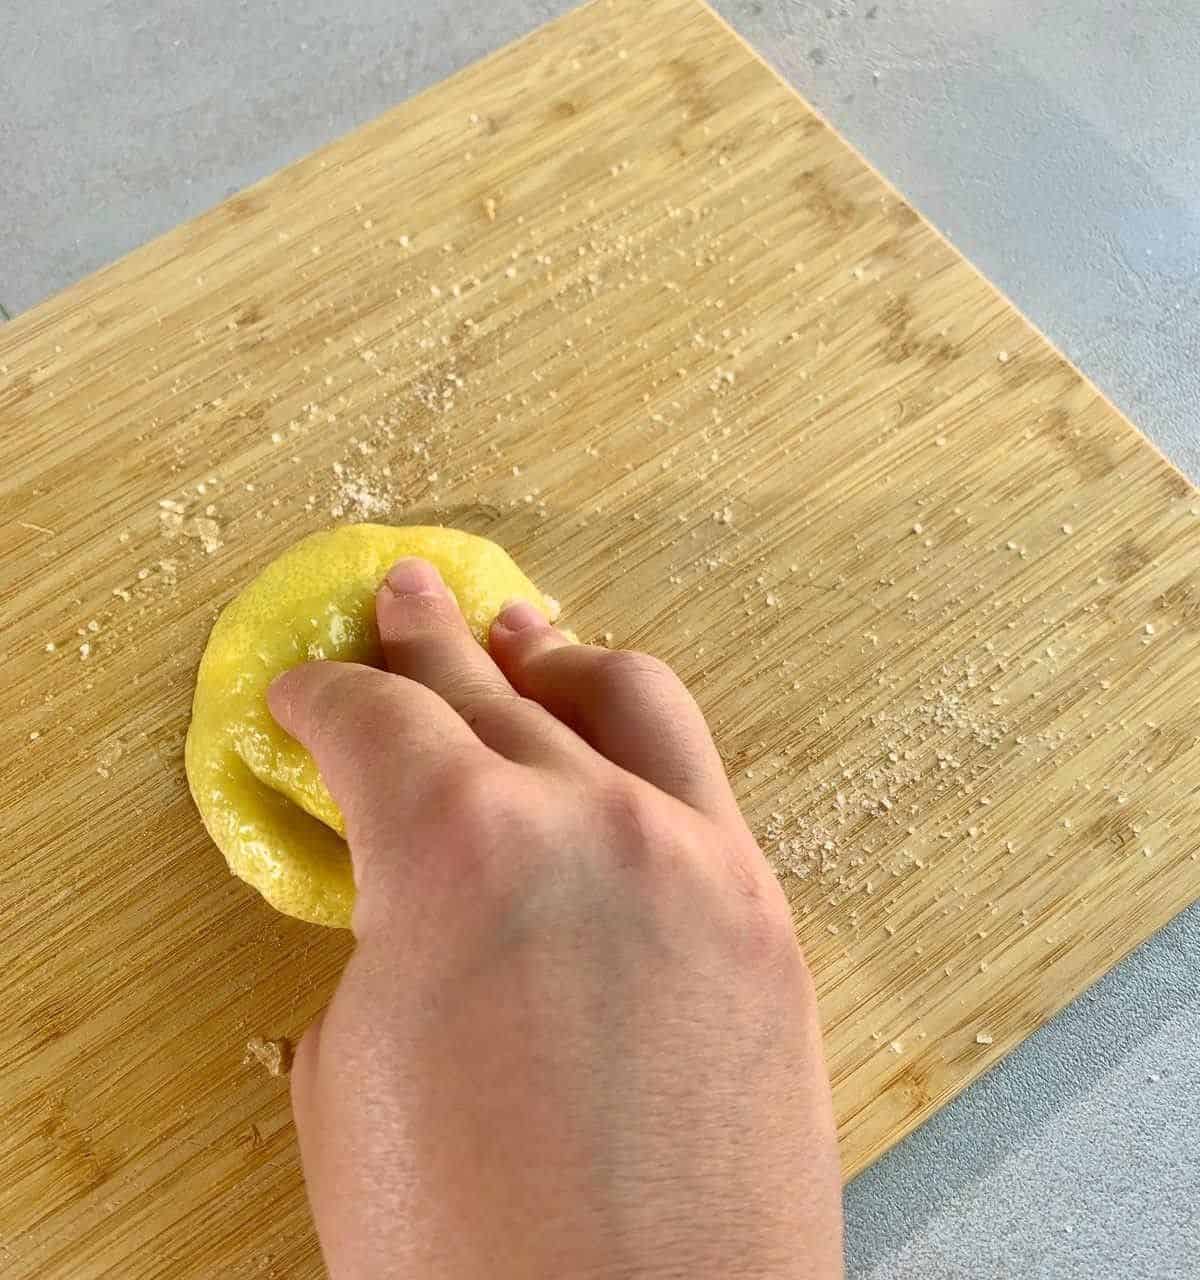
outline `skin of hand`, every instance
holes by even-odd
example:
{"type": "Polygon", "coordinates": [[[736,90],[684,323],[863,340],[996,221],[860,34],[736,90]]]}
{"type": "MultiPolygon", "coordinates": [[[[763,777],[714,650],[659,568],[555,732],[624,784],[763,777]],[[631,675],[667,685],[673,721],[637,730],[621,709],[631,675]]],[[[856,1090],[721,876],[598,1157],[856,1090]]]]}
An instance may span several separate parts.
{"type": "Polygon", "coordinates": [[[293,1105],[310,1201],[331,1280],[584,1280],[686,1278],[690,1280],[828,1280],[842,1276],[840,1184],[833,1117],[812,982],[795,939],[786,901],[739,812],[699,709],[675,676],[654,658],[574,644],[524,603],[507,607],[480,648],[433,566],[411,559],[393,567],[376,600],[387,671],[341,663],[308,663],[277,678],[268,694],[274,717],[310,751],[345,817],[356,882],[355,949],[329,1007],[301,1039],[291,1077],[293,1105]]]}

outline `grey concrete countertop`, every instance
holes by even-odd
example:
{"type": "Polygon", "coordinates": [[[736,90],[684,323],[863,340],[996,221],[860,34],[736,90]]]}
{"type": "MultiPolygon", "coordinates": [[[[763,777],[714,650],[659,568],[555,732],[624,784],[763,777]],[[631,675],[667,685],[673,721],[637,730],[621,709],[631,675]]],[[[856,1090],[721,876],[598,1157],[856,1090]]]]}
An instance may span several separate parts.
{"type": "MultiPolygon", "coordinates": [[[[1186,0],[715,0],[718,9],[1195,480],[1200,474],[1200,5],[1186,0]]],[[[431,0],[44,0],[0,7],[0,302],[13,314],[571,6],[568,0],[494,0],[482,6],[431,0]]],[[[847,1189],[848,1273],[860,1279],[1180,1280],[1200,1275],[1200,908],[1182,916],[847,1189]]]]}

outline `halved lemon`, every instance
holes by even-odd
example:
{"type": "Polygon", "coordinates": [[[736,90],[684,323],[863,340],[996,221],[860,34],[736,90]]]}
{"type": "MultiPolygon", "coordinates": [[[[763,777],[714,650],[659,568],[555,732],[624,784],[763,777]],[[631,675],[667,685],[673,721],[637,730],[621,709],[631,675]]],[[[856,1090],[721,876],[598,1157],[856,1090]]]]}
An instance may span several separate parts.
{"type": "Polygon", "coordinates": [[[266,688],[277,675],[302,662],[320,659],[381,663],[374,607],[375,593],[388,569],[400,558],[416,556],[432,561],[452,590],[477,641],[485,644],[490,624],[508,601],[527,600],[552,618],[552,606],[501,547],[484,538],[442,527],[393,527],[361,523],[311,535],[274,560],[228,604],[213,627],[199,669],[185,754],[188,783],[202,819],[233,873],[252,885],[272,906],[289,915],[318,924],[349,927],[355,890],[342,817],[308,752],[276,724],[266,704],[266,688]]]}

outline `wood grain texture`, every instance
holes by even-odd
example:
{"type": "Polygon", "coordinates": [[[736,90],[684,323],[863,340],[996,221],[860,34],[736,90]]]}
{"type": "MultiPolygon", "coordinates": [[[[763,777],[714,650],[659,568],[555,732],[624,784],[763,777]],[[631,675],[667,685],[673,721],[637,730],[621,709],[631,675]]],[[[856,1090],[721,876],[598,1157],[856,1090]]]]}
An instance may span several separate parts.
{"type": "Polygon", "coordinates": [[[863,1168],[1200,892],[1199,749],[1191,696],[1200,666],[1200,502],[1184,480],[876,175],[696,0],[598,0],[0,328],[0,541],[5,682],[0,690],[0,1261],[8,1278],[319,1276],[283,1082],[241,1061],[250,1036],[297,1036],[330,995],[350,939],[279,917],[227,873],[187,798],[181,752],[195,667],[215,612],[262,563],[304,533],[343,519],[442,520],[494,536],[554,593],[580,632],[655,651],[676,664],[705,707],[745,809],[784,882],[819,984],[847,1174],[863,1168]]]}

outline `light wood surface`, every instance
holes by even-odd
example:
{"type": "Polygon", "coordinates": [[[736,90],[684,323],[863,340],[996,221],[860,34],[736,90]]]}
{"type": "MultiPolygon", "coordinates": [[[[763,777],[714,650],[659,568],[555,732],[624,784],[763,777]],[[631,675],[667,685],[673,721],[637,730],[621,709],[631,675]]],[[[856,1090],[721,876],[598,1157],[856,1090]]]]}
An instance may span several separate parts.
{"type": "Polygon", "coordinates": [[[747,813],[784,880],[820,989],[847,1174],[863,1168],[1200,892],[1196,678],[1200,665],[1200,501],[1184,480],[858,157],[696,0],[595,2],[0,328],[0,547],[3,593],[0,783],[0,1267],[6,1277],[313,1277],[322,1271],[305,1204],[284,1081],[241,1059],[250,1037],[297,1036],[331,993],[350,937],[282,919],[227,873],[188,800],[181,752],[195,667],[216,610],[267,559],[306,532],[342,520],[443,520],[495,537],[556,596],[581,634],[654,650],[676,664],[705,707],[747,813]]]}

